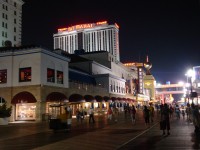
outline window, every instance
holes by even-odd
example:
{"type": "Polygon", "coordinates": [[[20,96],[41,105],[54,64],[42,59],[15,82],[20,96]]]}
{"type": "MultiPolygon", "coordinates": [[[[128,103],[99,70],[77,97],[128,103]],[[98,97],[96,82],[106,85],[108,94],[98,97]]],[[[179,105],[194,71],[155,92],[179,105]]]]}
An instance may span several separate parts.
{"type": "Polygon", "coordinates": [[[63,72],[61,71],[57,71],[57,83],[59,84],[63,84],[63,72]]]}
{"type": "Polygon", "coordinates": [[[55,82],[55,70],[53,69],[47,68],[47,82],[55,82]]]}
{"type": "Polygon", "coordinates": [[[3,69],[5,70],[0,70],[0,84],[7,83],[7,69],[3,69]]]}
{"type": "Polygon", "coordinates": [[[31,81],[31,67],[26,67],[28,68],[20,68],[19,71],[19,82],[26,82],[31,81]]]}

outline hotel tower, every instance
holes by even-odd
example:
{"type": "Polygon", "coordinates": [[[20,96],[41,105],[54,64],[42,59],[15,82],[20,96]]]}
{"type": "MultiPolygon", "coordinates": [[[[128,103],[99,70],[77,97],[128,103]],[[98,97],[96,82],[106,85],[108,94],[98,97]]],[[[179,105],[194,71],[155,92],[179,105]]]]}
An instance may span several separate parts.
{"type": "Polygon", "coordinates": [[[69,54],[73,54],[75,50],[79,50],[84,49],[86,53],[87,52],[104,51],[106,51],[110,53],[114,56],[116,61],[120,61],[119,46],[119,27],[116,23],[114,24],[108,24],[107,21],[105,21],[101,22],[76,25],[65,28],[58,29],[58,33],[57,33],[53,35],[54,39],[54,49],[61,49],[69,53],[69,54]]]}
{"type": "Polygon", "coordinates": [[[12,44],[12,46],[19,46],[21,45],[22,27],[22,5],[25,3],[21,0],[0,0],[0,47],[2,47],[6,46],[5,41],[10,41],[12,44]]]}

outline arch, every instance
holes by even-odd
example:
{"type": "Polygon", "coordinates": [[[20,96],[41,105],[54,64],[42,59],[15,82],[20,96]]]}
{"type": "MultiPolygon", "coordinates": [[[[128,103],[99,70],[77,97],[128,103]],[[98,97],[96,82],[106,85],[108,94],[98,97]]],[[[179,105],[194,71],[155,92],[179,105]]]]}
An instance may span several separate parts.
{"type": "Polygon", "coordinates": [[[72,94],[71,96],[70,94],[69,101],[70,102],[85,102],[85,100],[83,96],[79,94],[72,94]]]}
{"type": "Polygon", "coordinates": [[[11,104],[24,103],[22,102],[27,103],[33,103],[37,102],[36,98],[29,92],[23,91],[25,92],[21,92],[15,95],[12,100],[11,103],[11,104]]]}
{"type": "Polygon", "coordinates": [[[103,99],[107,102],[111,103],[112,101],[110,97],[108,96],[104,96],[103,99]]]}
{"type": "Polygon", "coordinates": [[[46,101],[48,102],[57,101],[63,101],[67,100],[67,98],[63,93],[57,92],[53,92],[51,93],[46,97],[46,101]]]}
{"type": "Polygon", "coordinates": [[[118,99],[115,97],[111,97],[112,102],[113,101],[116,101],[118,99]]]}
{"type": "Polygon", "coordinates": [[[98,95],[96,95],[95,98],[97,102],[102,102],[104,100],[102,96],[98,95]]]}
{"type": "Polygon", "coordinates": [[[84,98],[86,101],[87,102],[95,102],[95,98],[91,95],[85,95],[84,98]]]}
{"type": "Polygon", "coordinates": [[[3,103],[7,102],[6,101],[3,97],[0,97],[0,104],[3,103]]]}

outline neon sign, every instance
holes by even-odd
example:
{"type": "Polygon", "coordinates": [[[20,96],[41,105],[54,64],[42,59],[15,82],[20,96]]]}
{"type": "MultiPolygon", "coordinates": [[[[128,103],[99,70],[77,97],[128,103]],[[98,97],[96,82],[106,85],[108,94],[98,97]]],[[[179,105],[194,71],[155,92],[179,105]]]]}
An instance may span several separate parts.
{"type": "Polygon", "coordinates": [[[77,30],[89,28],[92,28],[96,26],[107,24],[107,21],[101,21],[103,22],[91,23],[87,24],[83,24],[71,26],[67,28],[62,28],[58,29],[58,32],[69,31],[77,30]]]}

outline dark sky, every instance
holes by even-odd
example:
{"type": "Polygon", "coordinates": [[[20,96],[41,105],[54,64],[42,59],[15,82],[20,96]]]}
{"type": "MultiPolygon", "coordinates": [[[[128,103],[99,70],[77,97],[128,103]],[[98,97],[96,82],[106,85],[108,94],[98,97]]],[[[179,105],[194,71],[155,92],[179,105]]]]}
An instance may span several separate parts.
{"type": "Polygon", "coordinates": [[[151,72],[155,78],[157,82],[165,83],[167,81],[171,81],[171,83],[176,83],[179,81],[186,81],[185,73],[191,67],[200,65],[200,0],[122,0],[100,0],[102,1],[89,0],[24,0],[25,4],[23,6],[22,41],[24,45],[31,44],[36,44],[53,50],[53,34],[57,32],[57,28],[66,27],[78,24],[89,23],[93,23],[106,20],[110,23],[116,23],[120,26],[119,35],[120,52],[121,56],[121,62],[135,62],[144,61],[147,54],[149,56],[149,60],[152,64],[151,72]]]}

